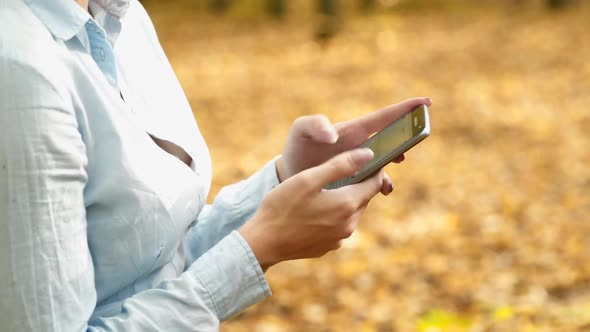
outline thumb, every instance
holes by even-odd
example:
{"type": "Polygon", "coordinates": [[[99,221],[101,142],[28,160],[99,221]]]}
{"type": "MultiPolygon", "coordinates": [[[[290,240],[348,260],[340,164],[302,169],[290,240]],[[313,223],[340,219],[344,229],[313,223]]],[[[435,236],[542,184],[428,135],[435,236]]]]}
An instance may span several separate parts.
{"type": "Polygon", "coordinates": [[[363,167],[374,157],[374,153],[369,148],[364,148],[360,149],[354,149],[339,154],[322,164],[304,171],[310,179],[312,179],[315,184],[313,189],[319,190],[331,183],[346,177],[352,176],[358,172],[363,167]]]}
{"type": "Polygon", "coordinates": [[[338,138],[338,134],[335,128],[326,116],[318,114],[318,115],[303,116],[296,119],[293,125],[294,133],[297,136],[309,138],[317,142],[334,144],[338,138]]]}

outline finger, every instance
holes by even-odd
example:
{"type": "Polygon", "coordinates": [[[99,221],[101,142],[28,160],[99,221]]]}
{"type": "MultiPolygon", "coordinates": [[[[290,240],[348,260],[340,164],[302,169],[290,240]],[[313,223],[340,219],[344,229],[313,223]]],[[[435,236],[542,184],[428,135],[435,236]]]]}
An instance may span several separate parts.
{"type": "Polygon", "coordinates": [[[312,115],[300,117],[296,119],[293,125],[294,134],[296,135],[313,139],[314,141],[332,144],[336,142],[338,138],[338,134],[335,128],[325,115],[317,114],[319,115],[312,115]]]}
{"type": "Polygon", "coordinates": [[[432,102],[431,98],[421,97],[419,98],[409,99],[400,103],[390,105],[384,108],[365,115],[359,118],[342,123],[337,124],[336,126],[341,136],[353,132],[362,132],[364,136],[368,136],[383,129],[392,122],[408,112],[422,104],[429,106],[431,106],[432,102]]]}
{"type": "Polygon", "coordinates": [[[334,195],[344,195],[349,197],[353,197],[356,203],[357,203],[356,207],[357,209],[365,205],[376,195],[381,191],[382,184],[384,176],[384,172],[381,170],[374,175],[370,177],[359,183],[345,186],[331,191],[334,195]]]}
{"type": "Polygon", "coordinates": [[[302,172],[301,175],[307,178],[313,184],[310,189],[319,190],[325,187],[329,184],[338,180],[354,175],[369,161],[374,157],[374,153],[367,148],[346,151],[337,155],[324,163],[318,166],[310,168],[302,172]]]}
{"type": "Polygon", "coordinates": [[[429,106],[433,103],[429,98],[422,97],[420,98],[415,98],[404,101],[400,103],[391,105],[377,111],[367,114],[359,119],[359,125],[363,128],[370,134],[380,131],[389,124],[403,115],[422,104],[429,106]]]}
{"type": "Polygon", "coordinates": [[[397,157],[392,161],[395,163],[400,163],[404,161],[405,159],[405,154],[401,154],[401,155],[397,157]]]}
{"type": "Polygon", "coordinates": [[[387,174],[388,173],[384,173],[383,181],[382,182],[381,193],[384,195],[389,195],[393,190],[393,183],[387,174]]]}

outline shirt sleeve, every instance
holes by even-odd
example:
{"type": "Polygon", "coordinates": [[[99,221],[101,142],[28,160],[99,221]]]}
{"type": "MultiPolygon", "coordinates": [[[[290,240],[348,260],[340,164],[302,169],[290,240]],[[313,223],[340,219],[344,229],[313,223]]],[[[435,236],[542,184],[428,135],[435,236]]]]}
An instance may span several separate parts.
{"type": "Polygon", "coordinates": [[[88,331],[218,331],[220,321],[235,314],[244,308],[271,294],[265,288],[264,276],[246,243],[236,232],[232,232],[204,254],[178,278],[162,282],[158,287],[137,294],[122,303],[122,313],[116,316],[90,322],[88,331]]]}
{"type": "Polygon", "coordinates": [[[204,206],[197,220],[189,230],[185,239],[186,266],[190,266],[197,258],[234,230],[238,228],[251,218],[267,193],[279,184],[275,164],[276,158],[267,163],[263,168],[245,180],[222,188],[212,204],[204,206]]]}
{"type": "MultiPolygon", "coordinates": [[[[115,316],[89,321],[96,304],[96,292],[91,254],[87,242],[87,225],[83,193],[88,179],[85,168],[87,163],[84,140],[78,129],[77,114],[67,102],[67,94],[55,87],[43,74],[23,63],[11,63],[5,57],[0,59],[0,179],[0,320],[9,331],[217,331],[220,320],[229,317],[243,308],[269,294],[262,272],[246,243],[236,232],[223,236],[178,277],[163,282],[156,287],[136,294],[121,303],[122,312],[115,316]]],[[[250,211],[256,200],[246,200],[243,212],[250,211]]],[[[260,195],[262,191],[260,186],[254,191],[260,195]]]]}
{"type": "Polygon", "coordinates": [[[269,162],[259,171],[247,179],[235,184],[223,188],[217,196],[212,205],[206,205],[195,223],[188,231],[184,241],[186,262],[189,270],[194,271],[207,288],[210,301],[214,306],[218,317],[223,320],[231,317],[247,307],[271,295],[271,292],[258,261],[248,244],[236,230],[253,215],[265,195],[279,183],[275,167],[275,158],[269,162]]]}

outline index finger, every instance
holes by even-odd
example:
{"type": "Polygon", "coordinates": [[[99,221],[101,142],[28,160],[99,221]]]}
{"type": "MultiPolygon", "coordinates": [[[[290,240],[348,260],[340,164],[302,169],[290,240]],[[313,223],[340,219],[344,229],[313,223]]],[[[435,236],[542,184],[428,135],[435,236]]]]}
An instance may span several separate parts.
{"type": "Polygon", "coordinates": [[[361,206],[366,205],[373,197],[381,192],[382,185],[385,175],[383,170],[381,170],[365,180],[355,184],[348,185],[329,191],[331,194],[340,195],[349,195],[353,197],[357,205],[357,208],[361,206]]]}
{"type": "Polygon", "coordinates": [[[343,131],[341,135],[345,135],[349,131],[358,133],[362,131],[363,135],[368,136],[383,129],[392,122],[408,112],[422,104],[425,104],[430,107],[432,103],[431,98],[421,97],[419,98],[412,98],[397,104],[393,104],[381,109],[367,114],[358,118],[338,124],[336,128],[343,131]]]}
{"type": "Polygon", "coordinates": [[[343,152],[333,157],[329,160],[317,166],[308,169],[300,173],[303,176],[310,180],[311,184],[310,189],[316,190],[320,190],[331,183],[353,175],[355,174],[366,165],[368,161],[374,157],[373,151],[367,148],[363,148],[359,149],[355,149],[343,152]]]}

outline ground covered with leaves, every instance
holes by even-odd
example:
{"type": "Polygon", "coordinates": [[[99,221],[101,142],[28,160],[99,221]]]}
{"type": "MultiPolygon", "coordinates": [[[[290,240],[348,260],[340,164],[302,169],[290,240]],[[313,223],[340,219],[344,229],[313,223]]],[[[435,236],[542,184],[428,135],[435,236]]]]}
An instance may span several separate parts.
{"type": "Polygon", "coordinates": [[[270,269],[266,276],[275,295],[222,325],[222,331],[410,331],[590,331],[590,103],[590,9],[581,5],[555,12],[524,7],[403,11],[347,17],[339,34],[327,43],[314,42],[314,24],[310,20],[293,18],[284,21],[233,19],[192,12],[185,7],[148,1],[147,5],[166,51],[188,95],[196,117],[212,153],[215,173],[212,196],[223,186],[250,174],[280,152],[290,125],[297,116],[324,112],[333,121],[346,120],[415,95],[432,97],[432,136],[408,153],[405,163],[386,167],[396,186],[393,195],[374,199],[355,233],[342,249],[318,259],[283,263],[270,269]]]}

